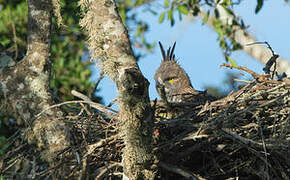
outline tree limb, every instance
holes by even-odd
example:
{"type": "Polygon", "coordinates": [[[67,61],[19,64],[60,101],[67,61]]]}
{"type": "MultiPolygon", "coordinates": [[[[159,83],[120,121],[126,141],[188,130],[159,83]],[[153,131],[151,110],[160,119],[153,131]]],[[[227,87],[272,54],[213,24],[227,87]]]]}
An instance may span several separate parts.
{"type": "Polygon", "coordinates": [[[52,4],[51,0],[28,0],[28,35],[27,40],[28,46],[27,55],[19,62],[14,64],[14,66],[8,66],[4,68],[2,74],[0,71],[0,94],[3,94],[4,98],[0,100],[3,105],[0,108],[3,114],[12,116],[18,120],[18,124],[25,124],[28,129],[25,130],[26,134],[25,135],[29,143],[36,143],[38,147],[44,149],[42,156],[47,161],[52,162],[56,156],[56,152],[64,150],[70,145],[69,134],[68,130],[63,122],[58,120],[62,113],[59,109],[48,109],[40,118],[36,118],[36,115],[46,108],[53,104],[49,88],[50,62],[49,55],[50,57],[52,9],[52,4]]]}
{"type": "MultiPolygon", "coordinates": [[[[245,46],[245,45],[250,43],[257,42],[257,41],[246,29],[242,29],[237,26],[234,27],[237,29],[234,29],[235,33],[233,35],[234,40],[239,43],[243,46],[243,49],[246,53],[260,62],[264,64],[266,64],[268,61],[272,56],[272,54],[270,50],[260,44],[259,44],[252,46],[245,46]]],[[[217,5],[217,8],[219,12],[220,17],[218,19],[213,16],[209,16],[207,21],[205,22],[206,24],[207,25],[213,29],[215,29],[214,26],[214,21],[219,20],[225,25],[227,25],[227,23],[231,23],[234,17],[225,10],[224,9],[221,5],[217,5]]],[[[280,57],[277,61],[277,70],[280,74],[281,73],[285,72],[289,77],[290,73],[290,61],[284,58],[280,57]]],[[[199,19],[204,19],[205,16],[207,16],[207,13],[201,10],[198,14],[199,19]]]]}
{"type": "Polygon", "coordinates": [[[116,10],[116,6],[115,1],[103,0],[97,0],[89,2],[81,1],[80,5],[83,10],[87,10],[80,24],[88,32],[88,47],[91,52],[91,59],[97,58],[100,62],[100,67],[105,74],[110,76],[112,80],[116,81],[119,95],[119,103],[120,109],[119,113],[120,125],[120,133],[123,138],[125,146],[123,153],[123,160],[124,178],[135,179],[154,179],[155,172],[150,168],[154,157],[152,153],[152,140],[153,118],[153,113],[150,104],[148,93],[148,88],[149,84],[142,74],[133,55],[127,31],[124,26],[116,10]]]}

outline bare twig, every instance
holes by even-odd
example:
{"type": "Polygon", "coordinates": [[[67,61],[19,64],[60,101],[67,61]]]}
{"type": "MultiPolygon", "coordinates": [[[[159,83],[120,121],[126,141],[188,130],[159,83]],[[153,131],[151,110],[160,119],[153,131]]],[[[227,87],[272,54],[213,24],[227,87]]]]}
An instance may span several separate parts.
{"type": "Polygon", "coordinates": [[[268,180],[270,179],[269,174],[269,166],[267,152],[265,140],[263,133],[263,130],[261,126],[262,126],[260,118],[258,117],[256,113],[251,112],[258,122],[259,131],[262,141],[263,148],[265,157],[266,165],[266,179],[268,180]]]}
{"type": "Polygon", "coordinates": [[[194,180],[205,180],[205,178],[204,178],[199,175],[194,175],[193,173],[187,172],[187,171],[180,168],[176,166],[168,164],[169,163],[159,162],[158,165],[159,166],[166,170],[180,175],[187,179],[194,180]]]}
{"type": "Polygon", "coordinates": [[[92,97],[93,97],[93,93],[95,93],[96,92],[98,87],[100,83],[104,77],[104,73],[102,70],[99,74],[99,77],[94,87],[94,89],[91,95],[89,96],[92,97]]]}
{"type": "Polygon", "coordinates": [[[272,56],[267,62],[264,68],[263,67],[263,71],[267,74],[270,74],[270,70],[274,63],[274,67],[271,77],[273,80],[276,71],[276,67],[277,63],[276,60],[280,57],[278,56],[280,55],[276,54],[275,53],[270,45],[267,41],[263,42],[256,42],[248,44],[247,45],[247,46],[257,44],[266,44],[267,46],[270,50],[272,54],[272,56]]]}
{"type": "Polygon", "coordinates": [[[234,81],[239,82],[246,83],[250,83],[251,81],[239,79],[233,79],[234,81]]]}
{"type": "MultiPolygon", "coordinates": [[[[263,147],[263,143],[257,142],[247,138],[245,138],[239,135],[235,132],[233,132],[227,129],[223,128],[222,131],[223,132],[227,135],[230,135],[226,137],[233,137],[235,141],[236,140],[237,140],[242,143],[249,146],[257,147],[261,149],[265,148],[263,147]]],[[[278,145],[280,146],[273,144],[269,144],[268,142],[267,147],[271,149],[283,148],[287,149],[288,148],[287,145],[278,145]]]]}
{"type": "Polygon", "coordinates": [[[245,45],[248,46],[258,44],[266,44],[268,48],[269,48],[273,55],[274,54],[275,54],[269,43],[266,41],[262,42],[255,42],[247,44],[245,45]]]}
{"type": "Polygon", "coordinates": [[[108,179],[104,177],[108,172],[108,171],[115,167],[122,167],[122,164],[118,162],[115,162],[107,166],[103,167],[102,168],[100,172],[96,177],[95,180],[108,179]]]}
{"type": "Polygon", "coordinates": [[[113,104],[119,100],[118,96],[117,98],[113,99],[107,106],[107,107],[111,107],[113,104]]]}
{"type": "Polygon", "coordinates": [[[114,135],[105,139],[101,139],[97,142],[93,144],[87,146],[87,153],[83,156],[85,157],[91,154],[95,149],[100,147],[104,145],[104,144],[109,142],[113,140],[118,138],[119,137],[118,133],[117,135],[114,135]]]}
{"type": "Polygon", "coordinates": [[[36,118],[38,118],[44,113],[48,110],[53,108],[60,107],[60,106],[68,104],[83,103],[89,104],[96,109],[99,110],[106,115],[110,117],[113,117],[114,114],[109,111],[111,111],[115,113],[116,113],[118,112],[108,107],[106,107],[100,104],[92,102],[92,101],[76,100],[74,101],[68,101],[61,103],[50,106],[45,109],[38,114],[37,113],[36,118]]]}
{"type": "Polygon", "coordinates": [[[96,109],[101,111],[102,112],[106,115],[110,117],[113,117],[113,114],[110,112],[108,111],[111,111],[115,113],[116,113],[118,112],[113,109],[109,107],[104,106],[98,103],[92,102],[88,97],[81,93],[74,90],[72,90],[71,93],[75,96],[82,99],[88,103],[89,104],[96,109]]]}
{"type": "MultiPolygon", "coordinates": [[[[15,55],[14,60],[17,60],[18,56],[18,49],[17,38],[18,40],[17,36],[15,24],[14,20],[12,20],[12,24],[13,38],[14,43],[15,47],[15,55]]],[[[11,12],[10,11],[10,16],[12,16],[11,12]]]]}
{"type": "Polygon", "coordinates": [[[234,66],[230,64],[223,63],[221,66],[222,67],[227,67],[232,69],[233,68],[237,69],[242,70],[249,73],[250,74],[256,79],[260,80],[260,81],[265,79],[266,76],[260,75],[256,73],[251,70],[250,70],[247,68],[246,67],[234,66]]]}

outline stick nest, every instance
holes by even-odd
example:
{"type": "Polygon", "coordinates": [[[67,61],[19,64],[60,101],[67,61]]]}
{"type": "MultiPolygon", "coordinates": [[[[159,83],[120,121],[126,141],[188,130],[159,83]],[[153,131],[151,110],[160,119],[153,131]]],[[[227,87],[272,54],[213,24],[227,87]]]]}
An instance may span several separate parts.
{"type": "MultiPolygon", "coordinates": [[[[152,103],[155,111],[155,118],[153,134],[153,149],[158,158],[155,163],[158,167],[156,179],[270,179],[289,179],[290,167],[289,153],[290,125],[290,83],[286,81],[276,81],[260,75],[254,80],[249,82],[237,92],[233,93],[222,99],[201,105],[185,104],[180,104],[169,107],[165,106],[162,102],[152,103]]],[[[86,97],[77,96],[85,100],[82,102],[78,101],[73,108],[65,108],[69,112],[64,120],[70,128],[72,133],[73,146],[59,154],[59,158],[49,165],[41,160],[41,151],[32,145],[28,145],[23,139],[23,131],[18,131],[9,139],[10,149],[0,160],[0,171],[3,176],[8,178],[67,179],[122,179],[122,150],[124,145],[118,131],[118,114],[106,107],[89,101],[86,97]]]]}

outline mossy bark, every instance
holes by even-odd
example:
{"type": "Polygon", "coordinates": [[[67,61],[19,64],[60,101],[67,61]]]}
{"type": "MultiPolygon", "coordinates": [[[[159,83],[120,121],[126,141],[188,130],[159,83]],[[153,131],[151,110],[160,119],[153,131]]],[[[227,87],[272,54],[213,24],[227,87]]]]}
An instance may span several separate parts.
{"type": "Polygon", "coordinates": [[[154,160],[154,156],[152,153],[152,141],[153,113],[150,104],[148,93],[148,88],[149,84],[142,74],[137,64],[137,62],[133,54],[127,32],[118,14],[115,2],[112,0],[100,0],[88,2],[82,1],[81,5],[82,9],[86,11],[84,17],[81,21],[81,26],[88,32],[88,47],[91,51],[92,59],[97,59],[101,62],[99,67],[116,82],[118,90],[120,96],[119,101],[120,109],[119,113],[120,125],[120,133],[124,140],[125,146],[123,153],[123,167],[125,176],[132,180],[135,179],[154,179],[155,173],[151,166],[154,160]]]}
{"type": "Polygon", "coordinates": [[[1,105],[0,109],[3,114],[9,115],[14,117],[18,120],[18,124],[25,125],[24,132],[29,143],[36,143],[38,147],[43,151],[42,156],[44,160],[52,162],[55,157],[57,151],[63,150],[70,145],[69,137],[69,133],[64,123],[58,120],[62,116],[62,112],[58,109],[45,110],[54,103],[49,90],[50,66],[50,47],[51,41],[50,37],[51,33],[52,4],[51,0],[28,0],[28,35],[27,39],[28,43],[27,54],[20,62],[14,62],[12,66],[7,66],[3,68],[0,74],[0,83],[1,105]]]}

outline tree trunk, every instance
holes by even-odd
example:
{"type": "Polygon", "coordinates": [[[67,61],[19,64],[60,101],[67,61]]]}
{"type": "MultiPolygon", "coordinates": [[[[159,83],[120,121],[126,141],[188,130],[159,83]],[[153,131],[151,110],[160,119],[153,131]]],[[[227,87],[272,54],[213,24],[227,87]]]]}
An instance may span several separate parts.
{"type": "Polygon", "coordinates": [[[124,141],[125,145],[123,152],[123,161],[124,179],[154,179],[154,172],[151,168],[154,157],[152,153],[152,141],[153,113],[150,104],[148,93],[148,88],[149,84],[140,71],[135,58],[133,55],[127,32],[116,9],[116,5],[114,1],[106,0],[95,0],[86,5],[85,1],[81,3],[81,7],[88,10],[81,22],[81,26],[87,30],[88,34],[88,46],[92,54],[92,59],[98,58],[101,63],[100,64],[101,69],[115,81],[117,85],[119,96],[120,94],[119,103],[120,109],[119,113],[120,127],[119,132],[124,141]]]}
{"type": "Polygon", "coordinates": [[[24,124],[26,128],[24,129],[25,135],[29,143],[36,143],[39,148],[43,149],[42,154],[43,159],[50,162],[53,162],[57,151],[63,150],[69,146],[70,142],[68,137],[69,133],[64,123],[58,119],[62,116],[62,112],[57,109],[46,109],[53,103],[49,89],[50,62],[49,58],[50,54],[51,36],[52,4],[51,0],[28,0],[28,35],[27,39],[28,43],[27,55],[19,62],[14,62],[10,57],[9,62],[4,66],[0,72],[0,87],[1,105],[0,109],[3,114],[15,117],[19,124],[24,124]]]}

